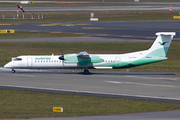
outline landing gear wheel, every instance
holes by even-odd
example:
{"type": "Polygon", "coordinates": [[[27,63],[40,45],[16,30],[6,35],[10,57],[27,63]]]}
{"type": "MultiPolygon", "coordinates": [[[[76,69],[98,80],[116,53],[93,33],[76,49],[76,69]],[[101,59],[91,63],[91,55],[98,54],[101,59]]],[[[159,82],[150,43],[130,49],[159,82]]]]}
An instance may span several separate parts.
{"type": "Polygon", "coordinates": [[[89,74],[89,71],[88,70],[84,70],[84,74],[87,74],[85,75],[89,74]]]}
{"type": "Polygon", "coordinates": [[[10,71],[13,73],[15,73],[15,70],[10,71]]]}

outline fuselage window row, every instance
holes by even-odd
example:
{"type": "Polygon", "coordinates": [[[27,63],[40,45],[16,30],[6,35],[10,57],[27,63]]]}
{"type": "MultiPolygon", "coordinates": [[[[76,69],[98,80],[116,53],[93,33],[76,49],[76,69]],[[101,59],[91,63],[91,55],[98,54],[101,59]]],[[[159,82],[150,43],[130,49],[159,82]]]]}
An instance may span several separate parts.
{"type": "Polygon", "coordinates": [[[54,60],[50,61],[36,61],[35,59],[35,62],[60,62],[62,61],[56,60],[52,61],[54,60]]]}
{"type": "Polygon", "coordinates": [[[104,62],[115,62],[115,60],[107,60],[104,62]]]}

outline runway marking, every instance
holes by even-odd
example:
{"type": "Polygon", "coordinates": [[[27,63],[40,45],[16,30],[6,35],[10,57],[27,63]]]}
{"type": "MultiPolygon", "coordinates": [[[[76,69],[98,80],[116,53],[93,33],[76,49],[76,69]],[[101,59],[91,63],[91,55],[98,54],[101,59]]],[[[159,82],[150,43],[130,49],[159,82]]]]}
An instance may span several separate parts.
{"type": "Polygon", "coordinates": [[[52,33],[63,33],[61,32],[49,32],[52,33]]]}
{"type": "Polygon", "coordinates": [[[131,35],[121,35],[121,37],[134,37],[131,35]]]}
{"type": "MultiPolygon", "coordinates": [[[[141,38],[152,39],[156,39],[156,37],[146,36],[142,36],[128,35],[120,35],[106,34],[94,34],[97,36],[113,36],[125,38],[141,38]]],[[[180,40],[180,38],[173,38],[173,41],[180,40]]]]}
{"type": "Polygon", "coordinates": [[[125,82],[111,81],[103,81],[105,82],[119,84],[132,84],[139,85],[150,86],[163,87],[167,87],[180,88],[180,86],[177,86],[165,85],[151,84],[138,83],[132,82],[125,82]]]}
{"type": "Polygon", "coordinates": [[[74,24],[77,25],[91,25],[89,24],[74,24]]]}
{"type": "Polygon", "coordinates": [[[129,75],[123,77],[132,77],[141,78],[145,79],[143,78],[150,79],[161,79],[162,80],[163,79],[168,80],[177,81],[178,79],[171,78],[167,78],[159,77],[160,78],[149,77],[137,76],[127,76],[129,75]]]}
{"type": "Polygon", "coordinates": [[[72,34],[80,35],[84,35],[86,33],[74,33],[72,34]]]}
{"type": "Polygon", "coordinates": [[[65,26],[69,26],[82,25],[90,25],[88,24],[80,24],[66,23],[50,23],[46,24],[41,24],[36,26],[58,26],[56,25],[65,26]]]}
{"type": "Polygon", "coordinates": [[[146,37],[144,38],[154,39],[157,37],[146,37]]]}
{"type": "Polygon", "coordinates": [[[151,96],[137,95],[124,94],[110,93],[98,92],[88,91],[74,90],[59,89],[49,88],[34,87],[25,86],[21,86],[9,85],[1,85],[0,83],[0,88],[1,86],[6,87],[12,87],[19,88],[32,89],[45,90],[60,91],[69,92],[73,92],[78,93],[76,92],[81,93],[81,92],[84,93],[96,94],[111,95],[116,95],[123,96],[132,97],[147,98],[163,99],[172,100],[180,100],[180,98],[175,98],[163,97],[151,96]]]}
{"type": "Polygon", "coordinates": [[[113,81],[103,81],[105,82],[118,84],[136,84],[133,82],[125,82],[113,81]]]}
{"type": "Polygon", "coordinates": [[[22,25],[20,23],[16,23],[13,25],[22,25]]]}
{"type": "Polygon", "coordinates": [[[97,34],[97,36],[108,36],[108,34],[97,34]]]}
{"type": "Polygon", "coordinates": [[[102,27],[82,27],[82,29],[105,29],[102,27]]]}
{"type": "Polygon", "coordinates": [[[10,24],[0,24],[1,25],[12,25],[10,24]]]}
{"type": "Polygon", "coordinates": [[[76,25],[70,24],[63,24],[60,26],[74,26],[76,25]]]}
{"type": "Polygon", "coordinates": [[[39,26],[55,26],[51,24],[42,24],[40,25],[36,25],[39,26]]]}

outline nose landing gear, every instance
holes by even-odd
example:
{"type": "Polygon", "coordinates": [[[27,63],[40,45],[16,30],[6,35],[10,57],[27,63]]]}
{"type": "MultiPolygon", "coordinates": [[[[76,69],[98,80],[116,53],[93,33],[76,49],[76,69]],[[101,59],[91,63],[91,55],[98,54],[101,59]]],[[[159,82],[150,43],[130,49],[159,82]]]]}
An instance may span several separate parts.
{"type": "Polygon", "coordinates": [[[16,72],[13,68],[11,72],[11,73],[15,73],[16,72]]]}

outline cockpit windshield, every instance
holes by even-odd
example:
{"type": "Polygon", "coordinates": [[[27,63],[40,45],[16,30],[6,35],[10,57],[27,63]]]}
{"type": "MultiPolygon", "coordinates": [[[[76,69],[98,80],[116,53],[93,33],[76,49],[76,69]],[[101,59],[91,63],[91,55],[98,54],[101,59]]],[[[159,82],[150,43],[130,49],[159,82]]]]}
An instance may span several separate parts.
{"type": "Polygon", "coordinates": [[[16,61],[22,61],[22,58],[14,58],[11,60],[16,61]]]}

